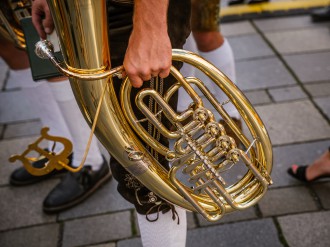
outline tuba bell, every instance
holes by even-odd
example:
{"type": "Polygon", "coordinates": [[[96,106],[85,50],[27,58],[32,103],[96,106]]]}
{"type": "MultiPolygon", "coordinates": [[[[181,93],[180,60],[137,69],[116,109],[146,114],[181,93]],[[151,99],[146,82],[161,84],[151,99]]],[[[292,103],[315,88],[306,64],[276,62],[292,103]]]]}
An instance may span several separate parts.
{"type": "Polygon", "coordinates": [[[225,214],[253,206],[263,197],[272,181],[269,174],[272,168],[272,147],[264,124],[246,97],[222,72],[201,57],[188,51],[176,49],[172,51],[173,60],[189,64],[197,68],[209,77],[213,83],[220,87],[229,100],[224,103],[217,100],[203,82],[194,77],[185,77],[172,65],[171,72],[177,82],[161,97],[155,89],[142,89],[132,103],[130,96],[132,86],[127,78],[123,78],[119,98],[114,91],[113,77],[120,76],[123,66],[111,68],[108,38],[105,0],[47,0],[54,22],[65,63],[60,61],[54,56],[50,42],[42,40],[36,44],[36,52],[40,57],[47,58],[65,75],[70,77],[71,86],[81,111],[97,137],[107,150],[120,164],[146,187],[164,199],[187,210],[198,212],[209,221],[217,221],[225,214]],[[146,115],[144,120],[154,125],[160,133],[171,141],[173,147],[166,147],[150,136],[132,110],[133,103],[146,115]],[[167,103],[179,88],[184,89],[191,98],[191,103],[185,111],[178,113],[167,103]],[[225,105],[230,101],[237,109],[249,132],[245,135],[225,111],[225,105]],[[165,170],[147,149],[141,140],[166,158],[171,164],[170,171],[165,170]],[[146,97],[151,97],[162,109],[156,114],[150,111],[145,102],[146,97]],[[170,129],[166,128],[158,118],[158,113],[165,115],[174,126],[170,129]],[[241,142],[237,145],[233,138],[225,133],[229,127],[241,142]],[[226,124],[226,128],[216,120],[218,115],[226,124]],[[236,170],[242,172],[238,179],[233,174],[236,170]],[[206,100],[213,110],[205,106],[206,100]]]}

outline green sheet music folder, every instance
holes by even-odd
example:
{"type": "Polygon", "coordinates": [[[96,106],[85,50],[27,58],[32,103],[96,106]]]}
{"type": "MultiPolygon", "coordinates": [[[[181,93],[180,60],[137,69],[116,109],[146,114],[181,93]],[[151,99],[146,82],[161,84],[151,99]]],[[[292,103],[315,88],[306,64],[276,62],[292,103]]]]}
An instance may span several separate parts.
{"type": "MultiPolygon", "coordinates": [[[[34,82],[35,81],[61,76],[59,72],[52,63],[48,60],[39,58],[35,53],[35,45],[40,39],[38,34],[32,23],[32,18],[25,18],[21,20],[21,23],[25,38],[26,42],[26,48],[28,55],[30,63],[31,71],[34,82]]],[[[55,52],[55,56],[61,61],[63,60],[62,55],[60,51],[55,52]]]]}

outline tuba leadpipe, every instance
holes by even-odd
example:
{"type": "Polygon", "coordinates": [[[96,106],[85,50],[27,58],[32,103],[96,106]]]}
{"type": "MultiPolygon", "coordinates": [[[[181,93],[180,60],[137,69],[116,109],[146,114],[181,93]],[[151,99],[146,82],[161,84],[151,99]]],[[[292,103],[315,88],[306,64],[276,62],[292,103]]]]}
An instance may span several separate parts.
{"type": "Polygon", "coordinates": [[[207,74],[237,108],[252,135],[252,142],[243,134],[225,111],[223,105],[218,102],[204,84],[198,78],[184,77],[173,66],[170,73],[176,78],[176,82],[162,98],[154,89],[144,89],[139,92],[134,102],[129,101],[132,87],[128,79],[124,77],[119,97],[115,93],[112,77],[120,74],[122,67],[111,68],[107,28],[105,0],[47,0],[59,39],[64,62],[57,61],[53,56],[51,45],[46,41],[42,41],[37,44],[36,51],[40,56],[49,58],[58,69],[70,77],[71,86],[78,104],[88,124],[95,127],[95,134],[107,150],[120,164],[146,187],[167,201],[189,210],[198,212],[209,221],[219,220],[224,214],[237,210],[241,210],[256,204],[267,191],[268,185],[272,183],[269,175],[272,168],[272,152],[271,143],[264,125],[252,106],[238,88],[219,70],[199,56],[187,51],[174,49],[172,53],[173,60],[190,64],[207,74]],[[136,104],[145,115],[145,119],[156,126],[159,132],[174,143],[173,149],[163,146],[147,134],[133,112],[131,104],[136,104]],[[187,110],[181,113],[175,112],[167,103],[173,94],[182,86],[192,99],[192,103],[187,110]],[[246,150],[239,149],[231,137],[227,135],[223,126],[216,121],[213,113],[204,106],[203,99],[193,88],[198,88],[211,103],[221,117],[239,138],[246,150]],[[174,130],[168,130],[144,104],[144,97],[152,97],[161,108],[161,112],[172,122],[174,130]],[[245,175],[238,181],[228,185],[223,173],[240,162],[244,164],[241,166],[247,169],[245,175]],[[140,139],[144,141],[155,150],[166,157],[173,164],[169,171],[162,167],[154,157],[149,153],[140,139]],[[187,175],[189,185],[184,181],[180,181],[180,173],[187,175]],[[192,121],[186,123],[187,118],[192,121]]]}

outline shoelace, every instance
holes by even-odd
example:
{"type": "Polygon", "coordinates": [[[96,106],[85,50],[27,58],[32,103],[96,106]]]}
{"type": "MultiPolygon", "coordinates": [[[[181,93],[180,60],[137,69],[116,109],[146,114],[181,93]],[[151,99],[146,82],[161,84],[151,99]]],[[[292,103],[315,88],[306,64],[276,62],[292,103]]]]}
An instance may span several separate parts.
{"type": "Polygon", "coordinates": [[[82,168],[80,172],[77,173],[77,181],[82,185],[85,187],[90,185],[92,181],[92,177],[93,173],[91,166],[86,166],[82,168]]]}

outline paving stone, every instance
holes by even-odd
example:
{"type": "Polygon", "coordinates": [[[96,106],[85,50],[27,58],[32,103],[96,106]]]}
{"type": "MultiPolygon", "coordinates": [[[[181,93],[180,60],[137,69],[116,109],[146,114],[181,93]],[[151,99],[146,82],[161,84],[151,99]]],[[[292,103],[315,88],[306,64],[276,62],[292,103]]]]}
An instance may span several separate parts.
{"type": "Polygon", "coordinates": [[[11,231],[5,232],[0,233],[0,247],[20,247],[24,246],[43,247],[58,247],[59,228],[59,224],[49,224],[45,225],[11,231]]]}
{"type": "Polygon", "coordinates": [[[5,82],[7,75],[8,68],[4,63],[0,63],[0,91],[5,90],[5,82]]]}
{"type": "Polygon", "coordinates": [[[278,220],[284,236],[289,247],[308,247],[312,246],[323,247],[328,247],[330,240],[330,226],[329,221],[330,215],[330,211],[321,212],[309,213],[279,217],[278,220]]]}
{"type": "Polygon", "coordinates": [[[221,33],[226,37],[241,35],[252,34],[256,34],[256,31],[249,21],[238,21],[236,22],[228,23],[224,23],[220,25],[221,33]]]}
{"type": "Polygon", "coordinates": [[[237,77],[237,84],[240,89],[244,91],[247,90],[253,90],[262,89],[281,86],[293,85],[297,84],[292,76],[287,70],[279,59],[275,57],[270,57],[272,58],[268,58],[246,61],[240,61],[236,63],[237,77]]]}
{"type": "Polygon", "coordinates": [[[58,105],[54,97],[48,84],[47,83],[43,83],[38,86],[26,88],[18,91],[8,91],[0,93],[0,112],[4,114],[0,114],[0,123],[20,122],[32,120],[39,119],[45,114],[50,113],[47,117],[49,121],[53,121],[59,124],[64,121],[58,105]],[[39,99],[38,100],[39,95],[44,95],[42,96],[48,99],[47,104],[40,104],[39,99]]]}
{"type": "Polygon", "coordinates": [[[36,109],[33,104],[33,99],[28,97],[28,95],[22,90],[18,91],[2,92],[0,94],[0,123],[5,123],[23,121],[37,119],[39,115],[36,109]]]}
{"type": "Polygon", "coordinates": [[[0,176],[0,185],[4,185],[8,184],[10,174],[17,168],[22,166],[21,162],[17,161],[14,163],[9,162],[9,158],[13,155],[18,154],[22,154],[29,144],[35,141],[37,137],[33,136],[34,137],[28,137],[15,139],[1,140],[0,143],[0,176]]]}
{"type": "Polygon", "coordinates": [[[10,138],[14,138],[27,136],[36,135],[40,135],[40,131],[42,127],[42,123],[38,120],[34,120],[36,121],[32,121],[20,123],[7,124],[4,134],[4,138],[6,139],[10,138]]]}
{"type": "Polygon", "coordinates": [[[264,217],[275,216],[293,213],[305,212],[310,211],[315,211],[318,209],[316,203],[313,198],[310,192],[306,187],[302,186],[297,187],[283,188],[274,189],[270,189],[261,200],[259,203],[259,207],[264,217]]]}
{"type": "Polygon", "coordinates": [[[130,237],[131,233],[130,212],[126,211],[112,214],[96,216],[64,222],[63,243],[63,247],[75,246],[97,244],[130,237]]]}
{"type": "Polygon", "coordinates": [[[85,247],[116,247],[116,243],[107,243],[106,244],[94,245],[90,245],[85,247]]]}
{"type": "Polygon", "coordinates": [[[133,228],[132,231],[134,236],[140,236],[140,231],[138,223],[137,214],[136,210],[135,211],[134,209],[133,214],[134,219],[132,221],[133,226],[131,227],[133,228]]]}
{"type": "Polygon", "coordinates": [[[7,73],[7,76],[5,84],[4,91],[10,91],[14,90],[18,91],[22,89],[21,86],[22,86],[20,82],[19,81],[15,81],[11,80],[8,79],[10,75],[9,70],[7,73]]]}
{"type": "Polygon", "coordinates": [[[98,143],[99,148],[102,155],[104,156],[105,160],[110,160],[110,155],[109,153],[103,145],[96,139],[98,143]]]}
{"type": "Polygon", "coordinates": [[[7,79],[5,87],[5,91],[8,90],[8,91],[15,90],[24,90],[28,88],[36,88],[36,86],[42,84],[42,82],[45,82],[45,80],[41,80],[37,82],[33,80],[31,73],[31,70],[28,71],[28,73],[24,73],[24,76],[26,76],[26,77],[22,77],[21,80],[13,80],[9,77],[11,77],[10,72],[12,71],[8,70],[8,79],[7,79]]]}
{"type": "Polygon", "coordinates": [[[291,164],[307,165],[312,164],[313,160],[320,156],[327,148],[330,144],[330,139],[327,141],[322,141],[303,143],[302,144],[288,145],[276,147],[273,148],[273,169],[271,175],[273,182],[274,182],[271,188],[276,188],[280,187],[301,184],[303,183],[292,177],[287,173],[287,169],[293,165],[291,164]]]}
{"type": "Polygon", "coordinates": [[[229,43],[230,43],[233,50],[235,60],[238,61],[243,59],[260,58],[260,57],[273,56],[274,54],[273,52],[262,38],[257,34],[249,34],[251,35],[246,35],[231,37],[228,38],[229,43]]]}
{"type": "Polygon", "coordinates": [[[250,207],[250,208],[240,211],[235,211],[229,214],[224,215],[219,221],[215,222],[210,222],[205,219],[199,214],[198,215],[198,221],[200,226],[209,226],[213,225],[229,223],[233,222],[244,221],[254,219],[258,218],[257,217],[255,209],[255,207],[250,207]]]}
{"type": "Polygon", "coordinates": [[[317,24],[311,21],[311,19],[310,15],[304,15],[300,16],[296,16],[282,17],[275,18],[257,19],[253,20],[253,23],[263,32],[275,31],[284,30],[292,30],[306,28],[325,26],[328,24],[324,23],[317,23],[317,24]]]}
{"type": "Polygon", "coordinates": [[[256,91],[252,91],[244,92],[245,95],[253,105],[257,105],[271,103],[271,100],[269,96],[265,90],[260,90],[256,91]]]}
{"type": "Polygon", "coordinates": [[[324,209],[330,209],[330,199],[329,194],[330,186],[330,182],[323,182],[321,183],[314,183],[313,182],[312,187],[319,198],[324,209]]]}
{"type": "Polygon", "coordinates": [[[276,50],[282,54],[296,53],[301,52],[309,52],[326,50],[330,50],[330,38],[327,27],[317,27],[319,28],[299,29],[295,29],[284,31],[280,31],[265,33],[266,38],[269,40],[276,50]]]}
{"type": "Polygon", "coordinates": [[[59,180],[51,179],[40,184],[30,185],[32,186],[14,187],[8,186],[0,188],[0,212],[1,216],[0,227],[0,231],[35,225],[38,224],[42,224],[54,222],[56,221],[56,215],[47,215],[42,212],[42,204],[43,200],[59,180]]]}
{"type": "Polygon", "coordinates": [[[330,81],[330,52],[322,52],[318,53],[301,54],[282,56],[286,62],[294,72],[302,83],[322,81],[330,81]]]}
{"type": "Polygon", "coordinates": [[[134,239],[130,239],[122,240],[118,241],[117,246],[118,247],[142,247],[142,243],[141,238],[132,238],[134,239]]]}
{"type": "Polygon", "coordinates": [[[307,98],[307,96],[304,92],[301,87],[297,86],[292,86],[294,87],[287,87],[272,89],[269,90],[269,93],[276,102],[278,102],[294,100],[307,98]]]}
{"type": "Polygon", "coordinates": [[[75,218],[79,218],[85,216],[100,214],[106,213],[126,210],[133,209],[133,205],[123,199],[123,198],[117,191],[117,182],[113,179],[99,189],[90,197],[86,200],[80,204],[72,208],[62,212],[58,215],[60,220],[66,220],[75,218]]]}
{"type": "Polygon", "coordinates": [[[320,107],[323,113],[326,114],[329,119],[330,119],[330,96],[328,97],[316,98],[315,100],[316,104],[320,107]]]}
{"type": "Polygon", "coordinates": [[[323,83],[319,83],[305,84],[304,86],[309,93],[314,97],[323,96],[330,96],[330,81],[323,83]]]}
{"type": "Polygon", "coordinates": [[[197,227],[195,220],[196,215],[198,215],[197,213],[187,212],[187,227],[188,229],[192,229],[197,227]]]}
{"type": "Polygon", "coordinates": [[[284,103],[280,103],[273,105],[257,106],[256,109],[264,123],[268,131],[273,145],[286,144],[323,139],[330,138],[330,126],[326,121],[309,101],[304,100],[302,101],[284,103]]]}
{"type": "Polygon", "coordinates": [[[211,227],[206,227],[195,229],[188,231],[187,238],[187,247],[214,246],[220,247],[222,246],[239,247],[246,246],[253,247],[268,246],[277,247],[282,246],[277,236],[277,231],[275,226],[271,219],[263,219],[261,220],[256,220],[237,223],[213,226],[211,227]]]}
{"type": "Polygon", "coordinates": [[[4,85],[0,87],[0,89],[5,90],[3,91],[10,90],[15,90],[20,89],[21,85],[22,84],[18,81],[8,80],[9,74],[9,69],[6,63],[1,59],[0,68],[0,86],[2,82],[3,84],[4,85]]]}

